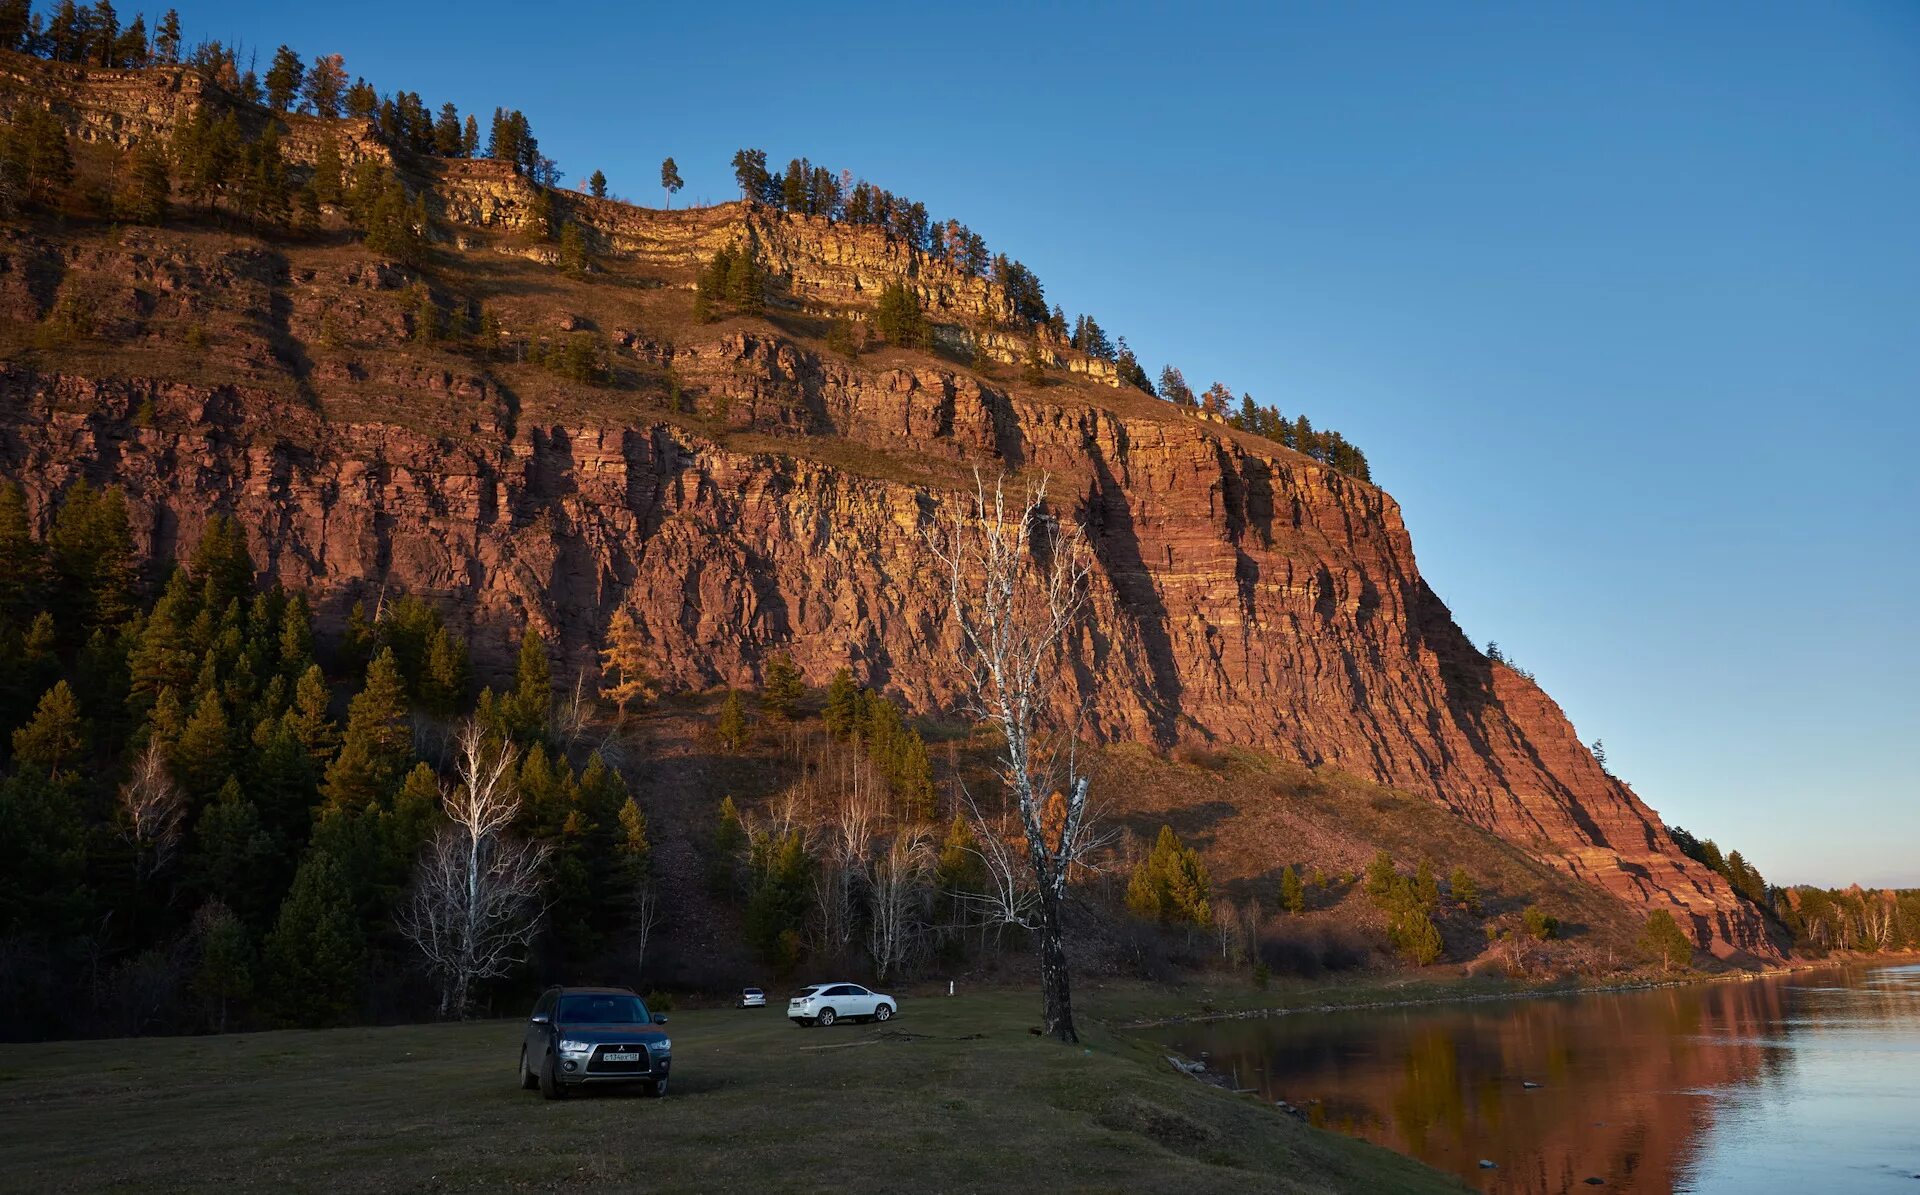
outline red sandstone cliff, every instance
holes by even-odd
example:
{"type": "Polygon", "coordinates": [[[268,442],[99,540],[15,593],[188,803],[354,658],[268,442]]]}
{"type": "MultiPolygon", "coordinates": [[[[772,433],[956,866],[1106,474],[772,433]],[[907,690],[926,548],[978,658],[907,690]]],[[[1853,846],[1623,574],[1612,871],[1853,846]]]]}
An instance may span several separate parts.
{"type": "MultiPolygon", "coordinates": [[[[1091,532],[1101,567],[1075,674],[1103,739],[1234,742],[1362,775],[1432,799],[1634,904],[1678,906],[1719,954],[1773,955],[1759,918],[1714,875],[1684,858],[1648,806],[1599,767],[1546,693],[1472,647],[1419,574],[1397,504],[1380,489],[1113,384],[1102,364],[1049,349],[1061,380],[1037,391],[913,353],[844,360],[820,352],[807,316],[862,307],[887,279],[910,274],[949,344],[983,336],[982,356],[1007,358],[1022,341],[979,329],[999,300],[986,284],[937,269],[874,233],[739,206],[661,214],[575,197],[569,210],[597,231],[603,278],[576,283],[539,264],[544,248],[515,239],[524,185],[486,162],[440,169],[438,200],[450,233],[431,272],[419,277],[368,259],[354,242],[293,246],[204,230],[10,232],[0,244],[0,475],[23,482],[40,517],[77,476],[126,487],[148,548],[159,554],[193,541],[211,512],[239,514],[269,579],[312,590],[324,621],[386,588],[440,597],[470,624],[481,661],[503,658],[525,618],[549,631],[568,668],[587,667],[611,612],[631,607],[667,681],[688,687],[751,679],[770,654],[787,650],[814,684],[845,663],[925,712],[951,704],[951,633],[928,579],[918,528],[970,466],[1044,471],[1091,532]],[[529,366],[491,363],[471,352],[407,344],[411,284],[455,310],[482,297],[515,327],[597,327],[613,346],[616,386],[572,388],[529,366]],[[689,326],[684,311],[691,267],[721,245],[750,238],[781,280],[777,321],[689,326]],[[86,299],[89,334],[37,347],[25,332],[72,295],[86,299]],[[204,354],[180,349],[188,326],[211,338],[204,354]]],[[[77,128],[103,138],[200,96],[194,85],[72,69],[61,101],[77,128]]]]}

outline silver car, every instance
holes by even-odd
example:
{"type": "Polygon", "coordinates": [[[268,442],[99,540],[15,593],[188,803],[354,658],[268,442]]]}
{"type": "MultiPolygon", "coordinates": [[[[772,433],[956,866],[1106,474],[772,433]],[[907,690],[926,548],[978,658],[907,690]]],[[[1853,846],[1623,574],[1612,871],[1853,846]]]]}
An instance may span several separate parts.
{"type": "Polygon", "coordinates": [[[655,1096],[667,1095],[671,1065],[671,1040],[659,1027],[669,1018],[649,1012],[640,996],[624,988],[555,988],[545,991],[533,1009],[525,1029],[519,1063],[520,1085],[527,1090],[539,1089],[548,1099],[563,1099],[573,1090],[587,1085],[638,1083],[655,1096]]]}
{"type": "Polygon", "coordinates": [[[858,984],[846,983],[813,984],[794,994],[789,1000],[787,1016],[800,1026],[830,1026],[842,1019],[867,1019],[884,1022],[892,1018],[898,1009],[898,1003],[893,996],[874,992],[858,984]]]}

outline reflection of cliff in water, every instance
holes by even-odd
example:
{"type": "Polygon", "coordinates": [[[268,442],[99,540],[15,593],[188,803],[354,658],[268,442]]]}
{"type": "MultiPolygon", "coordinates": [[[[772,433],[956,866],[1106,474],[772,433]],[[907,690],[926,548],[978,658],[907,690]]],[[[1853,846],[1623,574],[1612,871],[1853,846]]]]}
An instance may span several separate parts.
{"type": "Polygon", "coordinates": [[[1490,1191],[1556,1192],[1580,1189],[1588,1177],[1602,1177],[1613,1190],[1670,1191],[1712,1119],[1712,1088],[1769,1082],[1792,1058],[1767,1036],[1786,1029],[1782,987],[1763,982],[1707,985],[1647,993],[1291,1018],[1215,1025],[1184,1037],[1243,1085],[1303,1107],[1315,1123],[1406,1152],[1490,1191]],[[1481,1170],[1482,1157],[1499,1163],[1498,1170],[1481,1170]]]}

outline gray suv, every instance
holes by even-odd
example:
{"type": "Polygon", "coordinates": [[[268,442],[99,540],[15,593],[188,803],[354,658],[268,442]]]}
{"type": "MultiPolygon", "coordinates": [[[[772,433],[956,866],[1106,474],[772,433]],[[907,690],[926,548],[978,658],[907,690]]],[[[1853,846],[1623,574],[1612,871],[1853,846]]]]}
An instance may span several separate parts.
{"type": "Polygon", "coordinates": [[[539,1089],[547,1099],[564,1099],[572,1088],[590,1084],[643,1083],[652,1096],[667,1095],[671,1057],[671,1039],[655,1026],[667,1023],[667,1016],[651,1014],[639,996],[627,989],[555,987],[545,992],[536,1003],[526,1026],[519,1064],[521,1087],[527,1090],[539,1089]]]}

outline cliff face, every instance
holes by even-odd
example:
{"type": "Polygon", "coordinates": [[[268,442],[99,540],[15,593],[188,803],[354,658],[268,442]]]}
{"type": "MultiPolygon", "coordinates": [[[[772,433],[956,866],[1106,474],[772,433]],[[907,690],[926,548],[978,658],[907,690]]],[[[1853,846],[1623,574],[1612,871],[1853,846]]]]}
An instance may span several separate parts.
{"type": "MultiPolygon", "coordinates": [[[[237,513],[268,579],[311,590],[324,623],[338,624],[353,600],[403,590],[439,598],[470,626],[481,663],[506,659],[525,619],[546,630],[569,671],[588,668],[612,611],[631,608],[669,685],[751,681],[772,653],[787,651],[815,685],[844,664],[927,713],[952,706],[954,637],[928,573],[920,527],[972,467],[1048,472],[1060,502],[1086,522],[1099,558],[1092,617],[1076,645],[1076,681],[1104,740],[1233,742],[1358,774],[1431,798],[1633,904],[1679,908],[1717,952],[1772,956],[1760,919],[1715,876],[1680,855],[1654,812],[1598,766],[1546,693],[1473,648],[1420,576],[1397,505],[1382,491],[1281,448],[1111,385],[1110,367],[1049,346],[1058,381],[1038,390],[914,353],[834,358],[789,326],[825,311],[861,310],[891,278],[909,278],[950,334],[971,336],[1001,297],[873,232],[736,205],[662,214],[575,196],[565,202],[595,229],[603,278],[577,283],[524,259],[525,184],[488,163],[435,164],[447,229],[434,270],[418,279],[339,244],[309,247],[198,233],[7,234],[0,242],[0,404],[0,474],[23,483],[40,518],[78,476],[126,488],[146,547],[158,555],[194,542],[210,513],[237,513]],[[407,342],[414,282],[456,310],[483,290],[514,317],[607,330],[619,385],[561,386],[533,367],[407,342]],[[721,245],[749,241],[777,275],[780,323],[687,324],[691,269],[721,245]],[[91,305],[90,332],[76,343],[29,348],[23,331],[79,287],[91,305]],[[180,351],[189,325],[212,332],[204,357],[180,351]]],[[[190,89],[154,72],[143,87],[74,92],[65,109],[100,129],[190,89]]]]}

